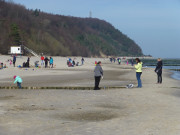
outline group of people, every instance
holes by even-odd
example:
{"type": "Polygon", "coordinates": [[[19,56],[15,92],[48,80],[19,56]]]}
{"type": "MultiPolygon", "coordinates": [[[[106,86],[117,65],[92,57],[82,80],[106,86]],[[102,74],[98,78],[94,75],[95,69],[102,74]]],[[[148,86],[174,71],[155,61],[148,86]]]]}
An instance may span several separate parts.
{"type": "MultiPolygon", "coordinates": [[[[13,60],[11,59],[9,59],[5,62],[8,62],[10,66],[13,64],[15,68],[16,56],[13,56],[13,60]]],[[[7,68],[9,66],[6,66],[6,64],[2,62],[0,62],[0,69],[7,68]]]]}
{"type": "MultiPolygon", "coordinates": [[[[128,65],[129,65],[129,60],[124,57],[125,58],[116,58],[118,59],[114,58],[111,58],[109,59],[111,63],[114,62],[115,63],[117,61],[119,65],[123,62],[124,63],[128,65]]],[[[134,63],[133,57],[130,61],[130,62],[133,67],[134,63]]]]}
{"type": "MultiPolygon", "coordinates": [[[[31,57],[29,55],[26,62],[23,62],[22,67],[30,67],[30,59],[31,57]]],[[[11,60],[8,60],[8,61],[11,66],[12,62],[14,67],[16,66],[16,59],[17,59],[16,55],[13,55],[13,60],[9,59],[11,60]]]]}
{"type": "MultiPolygon", "coordinates": [[[[45,61],[45,68],[49,67],[48,66],[48,61],[49,61],[50,67],[51,68],[53,68],[53,59],[51,56],[49,60],[48,58],[49,57],[45,57],[45,59],[42,55],[41,58],[41,64],[43,67],[45,61]]],[[[20,76],[16,76],[16,75],[12,78],[14,78],[14,84],[17,83],[17,86],[20,90],[22,87],[21,85],[22,83],[23,82],[21,77],[20,76]]],[[[23,66],[25,64],[26,67],[29,67],[30,57],[28,57],[26,64],[24,61],[23,66]]],[[[16,56],[13,56],[13,64],[15,68],[16,56]]]]}
{"type": "MultiPolygon", "coordinates": [[[[100,61],[98,62],[97,62],[95,67],[94,72],[95,83],[94,90],[100,90],[99,84],[101,79],[103,79],[103,70],[101,65],[101,61],[100,61]]],[[[142,88],[142,83],[141,79],[142,71],[143,64],[139,58],[136,58],[135,60],[137,64],[134,65],[136,66],[134,66],[136,70],[136,76],[138,84],[137,88],[142,88]]],[[[163,64],[161,59],[159,57],[157,60],[157,65],[154,71],[157,73],[157,83],[160,84],[162,83],[162,70],[163,64]]],[[[50,61],[46,56],[45,58],[41,57],[42,62],[41,63],[43,66],[45,61],[45,69],[47,66],[49,60],[50,62],[50,66],[53,67],[53,61],[52,57],[50,57],[50,61]]],[[[21,87],[22,79],[18,76],[14,76],[14,81],[15,79],[14,83],[17,83],[17,85],[20,89],[21,87]]],[[[71,58],[69,58],[68,61],[69,62],[71,63],[71,58]]],[[[29,56],[27,61],[31,61],[30,60],[29,56]]],[[[82,63],[82,65],[84,61],[83,59],[82,63]]]]}
{"type": "Polygon", "coordinates": [[[25,67],[29,68],[30,66],[30,55],[27,59],[27,62],[23,62],[23,67],[25,67]]]}
{"type": "MultiPolygon", "coordinates": [[[[67,66],[69,67],[80,66],[79,62],[75,62],[76,58],[73,59],[73,60],[70,58],[68,58],[67,61],[67,66]]],[[[83,65],[85,60],[84,59],[82,56],[81,61],[81,65],[83,65]]]]}
{"type": "Polygon", "coordinates": [[[45,68],[47,68],[48,66],[48,61],[49,63],[49,67],[51,68],[53,68],[54,62],[53,58],[52,57],[48,58],[49,57],[43,57],[45,56],[41,55],[41,66],[42,68],[45,64],[45,68]]]}
{"type": "MultiPolygon", "coordinates": [[[[101,79],[103,79],[103,70],[101,66],[101,61],[99,61],[96,65],[95,70],[94,68],[94,73],[95,83],[94,90],[100,90],[99,85],[101,79]]],[[[142,71],[143,64],[139,58],[136,58],[135,60],[137,64],[135,64],[136,74],[136,76],[138,84],[137,88],[142,88],[142,83],[141,79],[142,71]]],[[[155,70],[155,71],[157,74],[157,84],[161,84],[162,82],[162,70],[163,64],[161,59],[159,57],[157,60],[157,64],[155,70]]]]}
{"type": "MultiPolygon", "coordinates": [[[[41,56],[41,67],[45,66],[43,67],[47,68],[48,67],[48,63],[49,63],[49,67],[52,68],[54,67],[54,61],[52,57],[48,58],[47,56],[43,56],[43,53],[41,56]]],[[[67,61],[68,68],[69,67],[79,66],[80,65],[79,62],[75,62],[75,59],[72,60],[70,57],[67,61]]],[[[23,67],[29,67],[30,63],[30,57],[28,57],[27,62],[24,62],[22,66],[23,67]]],[[[10,65],[13,63],[14,68],[16,65],[16,58],[17,60],[16,55],[14,55],[13,58],[13,60],[10,60],[10,65]]],[[[81,65],[83,65],[85,61],[83,57],[82,57],[81,61],[81,65]]],[[[39,66],[38,65],[38,62],[40,61],[36,61],[35,63],[35,67],[39,66]]]]}
{"type": "MultiPolygon", "coordinates": [[[[142,70],[142,64],[143,64],[138,57],[137,59],[136,57],[136,63],[138,64],[135,65],[136,71],[136,77],[138,82],[138,86],[136,87],[141,88],[142,86],[141,78],[142,70]]],[[[162,70],[163,64],[161,59],[159,57],[157,60],[157,64],[155,70],[154,70],[157,74],[157,84],[161,84],[162,82],[162,70]]]]}
{"type": "MultiPolygon", "coordinates": [[[[14,68],[16,66],[16,62],[17,56],[15,55],[13,55],[13,60],[9,59],[8,61],[11,66],[13,63],[14,68]]],[[[30,67],[30,59],[31,57],[29,55],[26,62],[23,62],[22,67],[30,67]]]]}
{"type": "Polygon", "coordinates": [[[76,64],[75,59],[74,57],[73,61],[70,57],[67,61],[67,66],[70,67],[78,66],[79,63],[77,62],[76,64]]]}
{"type": "Polygon", "coordinates": [[[116,58],[113,57],[109,59],[111,63],[114,62],[115,63],[116,62],[116,58]]]}
{"type": "MultiPolygon", "coordinates": [[[[49,63],[49,67],[52,68],[53,68],[54,62],[52,57],[48,58],[49,57],[43,57],[45,56],[41,55],[41,64],[42,68],[44,66],[46,69],[48,67],[48,63],[49,63]]],[[[30,59],[31,57],[30,56],[28,57],[26,62],[23,62],[22,67],[30,67],[30,59]]],[[[16,59],[17,59],[16,55],[13,55],[13,60],[10,59],[9,61],[11,66],[12,63],[15,68],[16,64],[16,59]]],[[[35,63],[35,67],[38,67],[38,62],[40,61],[36,61],[35,63]]]]}

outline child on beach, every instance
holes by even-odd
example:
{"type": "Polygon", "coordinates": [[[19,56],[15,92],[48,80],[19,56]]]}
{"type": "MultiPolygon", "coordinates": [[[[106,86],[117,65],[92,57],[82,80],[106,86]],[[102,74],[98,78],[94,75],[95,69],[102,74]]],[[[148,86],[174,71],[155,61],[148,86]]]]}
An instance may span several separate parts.
{"type": "Polygon", "coordinates": [[[21,77],[17,76],[15,76],[13,77],[15,81],[14,80],[14,85],[17,81],[17,85],[19,89],[23,88],[21,86],[22,81],[21,77]]]}
{"type": "Polygon", "coordinates": [[[12,61],[11,58],[9,62],[10,66],[12,65],[12,61]]]}

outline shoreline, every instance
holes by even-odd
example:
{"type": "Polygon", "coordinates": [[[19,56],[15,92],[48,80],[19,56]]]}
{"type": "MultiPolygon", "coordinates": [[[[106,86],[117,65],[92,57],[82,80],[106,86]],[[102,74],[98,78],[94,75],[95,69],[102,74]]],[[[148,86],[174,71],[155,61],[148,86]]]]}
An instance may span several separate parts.
{"type": "Polygon", "coordinates": [[[176,80],[180,81],[180,72],[178,71],[169,71],[172,73],[171,77],[176,80]]]}

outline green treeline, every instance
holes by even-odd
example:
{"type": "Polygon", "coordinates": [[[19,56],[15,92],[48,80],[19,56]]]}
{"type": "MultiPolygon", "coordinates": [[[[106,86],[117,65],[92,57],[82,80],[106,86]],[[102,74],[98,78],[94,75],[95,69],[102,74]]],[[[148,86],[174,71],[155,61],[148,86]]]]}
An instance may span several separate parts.
{"type": "Polygon", "coordinates": [[[0,49],[0,53],[6,55],[11,45],[20,45],[21,42],[38,53],[42,53],[50,55],[71,56],[101,56],[101,54],[107,55],[120,56],[126,55],[129,56],[139,56],[143,55],[140,47],[132,40],[115,28],[110,24],[102,20],[94,18],[81,18],[50,14],[42,12],[38,9],[34,10],[27,10],[24,6],[15,4],[12,2],[5,2],[5,0],[0,0],[0,49]]]}

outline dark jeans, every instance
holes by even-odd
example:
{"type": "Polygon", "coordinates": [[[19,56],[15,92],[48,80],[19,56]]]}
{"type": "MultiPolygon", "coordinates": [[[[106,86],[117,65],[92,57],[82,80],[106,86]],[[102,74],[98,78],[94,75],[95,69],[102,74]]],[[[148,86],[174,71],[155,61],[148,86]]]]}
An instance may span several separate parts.
{"type": "Polygon", "coordinates": [[[45,68],[47,68],[48,64],[49,63],[45,62],[45,68]]]}
{"type": "Polygon", "coordinates": [[[23,88],[21,87],[21,83],[17,82],[17,85],[19,89],[23,88]]]}
{"type": "Polygon", "coordinates": [[[13,61],[13,64],[15,68],[15,61],[13,61]]]}
{"type": "Polygon", "coordinates": [[[157,73],[157,83],[162,83],[162,73],[157,73]]]}
{"type": "Polygon", "coordinates": [[[102,76],[95,76],[95,85],[94,90],[96,90],[100,89],[99,86],[100,81],[101,77],[102,76]]]}
{"type": "Polygon", "coordinates": [[[136,72],[136,76],[138,83],[138,87],[141,88],[142,87],[141,76],[142,72],[136,72]]]}
{"type": "Polygon", "coordinates": [[[27,67],[29,67],[29,62],[27,60],[27,67]]]}

